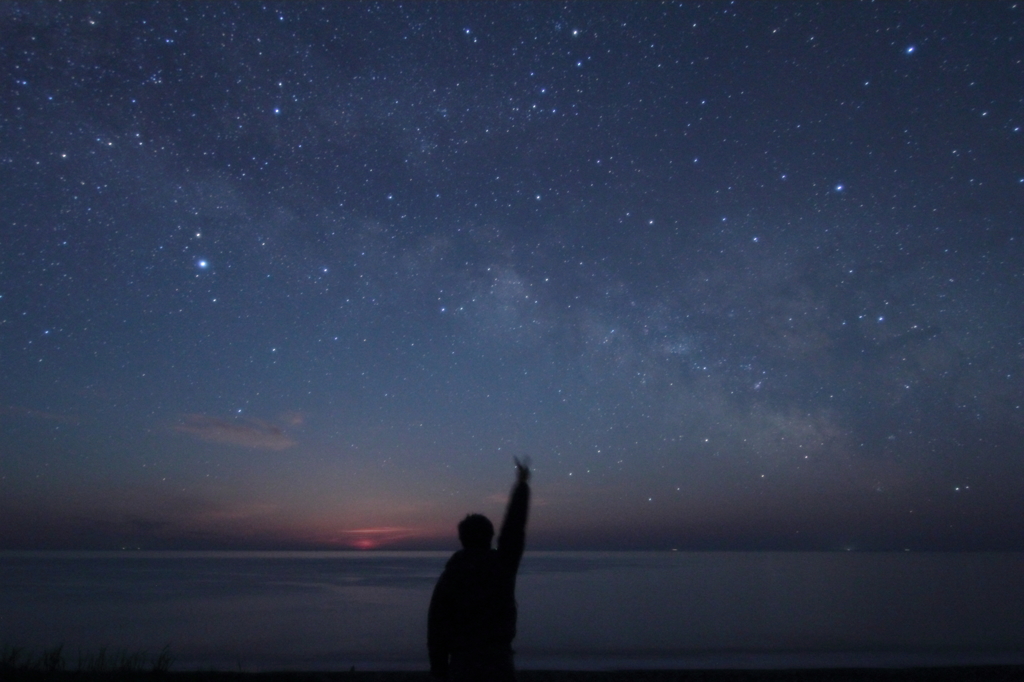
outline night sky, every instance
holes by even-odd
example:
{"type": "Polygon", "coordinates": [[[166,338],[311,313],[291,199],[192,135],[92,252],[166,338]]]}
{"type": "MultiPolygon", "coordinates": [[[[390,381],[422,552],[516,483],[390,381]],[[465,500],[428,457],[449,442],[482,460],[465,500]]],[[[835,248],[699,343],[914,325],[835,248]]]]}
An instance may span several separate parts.
{"type": "Polygon", "coordinates": [[[1009,3],[378,3],[7,3],[0,12],[0,548],[454,548],[456,522],[473,510],[500,519],[518,455],[533,457],[535,495],[528,540],[532,549],[1024,549],[1024,5],[1009,3]]]}

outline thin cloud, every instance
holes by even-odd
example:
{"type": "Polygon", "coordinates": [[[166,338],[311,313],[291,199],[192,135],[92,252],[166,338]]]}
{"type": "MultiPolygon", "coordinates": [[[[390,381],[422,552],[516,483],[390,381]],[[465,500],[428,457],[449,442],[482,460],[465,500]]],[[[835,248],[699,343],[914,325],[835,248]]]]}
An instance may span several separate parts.
{"type": "Polygon", "coordinates": [[[357,549],[373,549],[402,540],[418,536],[420,532],[416,528],[396,527],[377,527],[373,528],[354,529],[339,531],[343,537],[339,539],[341,543],[357,549]]]}
{"type": "Polygon", "coordinates": [[[183,422],[173,427],[175,431],[188,434],[207,442],[233,445],[243,447],[281,451],[297,444],[277,426],[263,421],[252,419],[232,421],[198,414],[188,414],[183,416],[183,422]]]}
{"type": "Polygon", "coordinates": [[[280,420],[286,423],[290,426],[297,427],[304,425],[305,421],[305,416],[303,413],[296,411],[288,411],[280,414],[280,420]]]}

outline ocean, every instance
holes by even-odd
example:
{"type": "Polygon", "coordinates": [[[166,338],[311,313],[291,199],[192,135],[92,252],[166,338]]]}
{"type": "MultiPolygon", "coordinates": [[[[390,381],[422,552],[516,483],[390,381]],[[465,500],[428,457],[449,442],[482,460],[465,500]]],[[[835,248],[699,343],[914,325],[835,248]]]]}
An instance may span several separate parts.
{"type": "MultiPolygon", "coordinates": [[[[710,552],[526,552],[518,581],[519,633],[514,645],[518,667],[558,669],[887,666],[985,664],[1024,664],[1024,553],[710,552]]],[[[175,669],[270,670],[426,669],[425,617],[433,585],[449,554],[436,552],[135,552],[0,552],[0,647],[20,646],[38,652],[62,643],[68,661],[100,650],[155,653],[169,645],[175,669]]]]}

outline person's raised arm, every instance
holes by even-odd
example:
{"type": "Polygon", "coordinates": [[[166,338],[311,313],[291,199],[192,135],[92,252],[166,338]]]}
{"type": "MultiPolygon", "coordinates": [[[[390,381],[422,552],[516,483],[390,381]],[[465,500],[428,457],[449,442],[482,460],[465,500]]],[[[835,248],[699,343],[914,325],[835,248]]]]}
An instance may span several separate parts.
{"type": "Polygon", "coordinates": [[[516,477],[516,483],[512,491],[497,543],[497,548],[500,553],[506,556],[517,567],[523,553],[525,545],[525,528],[527,521],[530,492],[528,481],[530,477],[529,460],[522,461],[515,459],[517,472],[516,477]]]}

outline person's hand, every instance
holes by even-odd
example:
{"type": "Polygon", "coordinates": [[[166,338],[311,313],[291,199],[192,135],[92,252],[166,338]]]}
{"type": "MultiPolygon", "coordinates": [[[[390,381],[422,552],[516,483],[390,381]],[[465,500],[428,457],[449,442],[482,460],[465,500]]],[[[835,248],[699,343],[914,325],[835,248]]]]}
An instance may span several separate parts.
{"type": "Polygon", "coordinates": [[[529,457],[524,457],[522,461],[514,457],[514,461],[517,469],[517,483],[524,483],[528,481],[530,477],[530,466],[531,462],[529,457]]]}

